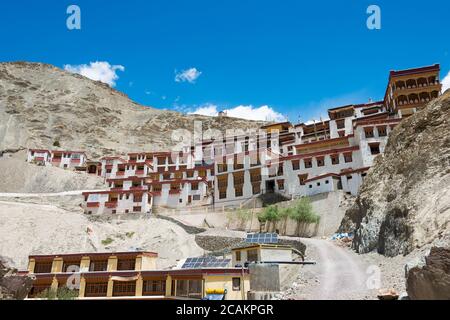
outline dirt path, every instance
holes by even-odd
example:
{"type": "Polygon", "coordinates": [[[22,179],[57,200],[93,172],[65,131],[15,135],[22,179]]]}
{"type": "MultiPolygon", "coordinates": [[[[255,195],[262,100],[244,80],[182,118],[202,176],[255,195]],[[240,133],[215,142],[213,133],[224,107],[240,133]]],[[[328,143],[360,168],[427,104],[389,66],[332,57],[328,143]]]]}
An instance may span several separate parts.
{"type": "Polygon", "coordinates": [[[368,277],[366,271],[368,266],[362,258],[355,253],[347,249],[336,246],[333,242],[327,240],[313,239],[301,239],[307,246],[307,260],[313,260],[318,263],[313,266],[305,266],[302,270],[296,282],[290,290],[287,297],[295,299],[320,300],[342,300],[365,299],[373,297],[373,292],[368,288],[366,284],[368,277]]]}

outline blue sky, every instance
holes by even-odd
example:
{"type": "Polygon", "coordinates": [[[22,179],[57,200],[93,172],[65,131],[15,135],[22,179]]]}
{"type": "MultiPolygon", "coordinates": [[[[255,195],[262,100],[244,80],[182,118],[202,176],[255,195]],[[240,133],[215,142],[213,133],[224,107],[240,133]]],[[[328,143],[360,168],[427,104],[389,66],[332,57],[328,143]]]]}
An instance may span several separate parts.
{"type": "Polygon", "coordinates": [[[448,17],[450,6],[449,0],[408,1],[404,0],[384,1],[345,0],[341,1],[309,1],[287,0],[283,1],[241,0],[216,1],[206,0],[146,0],[110,1],[103,0],[41,1],[1,1],[0,8],[0,61],[12,61],[23,60],[50,63],[62,68],[66,65],[72,65],[72,70],[80,70],[76,66],[98,61],[117,66],[115,87],[139,103],[150,106],[187,112],[201,108],[232,109],[238,106],[253,106],[249,113],[256,115],[262,111],[273,110],[296,122],[299,116],[304,120],[320,116],[328,108],[350,103],[362,103],[371,99],[382,99],[387,81],[389,70],[441,63],[441,78],[445,77],[450,70],[450,23],[448,17]],[[381,7],[382,30],[368,30],[366,9],[371,3],[381,7]],[[81,8],[81,30],[68,30],[66,26],[67,6],[75,4],[81,8]],[[176,79],[176,74],[190,69],[190,76],[176,79]]]}

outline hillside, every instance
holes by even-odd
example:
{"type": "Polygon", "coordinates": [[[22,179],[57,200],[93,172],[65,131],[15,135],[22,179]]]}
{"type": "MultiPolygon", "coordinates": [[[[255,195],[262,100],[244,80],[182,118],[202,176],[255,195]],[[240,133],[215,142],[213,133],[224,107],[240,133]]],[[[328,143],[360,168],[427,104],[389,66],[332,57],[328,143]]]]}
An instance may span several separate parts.
{"type": "Polygon", "coordinates": [[[377,158],[374,166],[369,172],[354,205],[348,210],[340,228],[341,231],[356,230],[353,245],[358,252],[365,253],[375,250],[384,255],[391,256],[409,253],[415,249],[433,245],[448,246],[450,230],[450,91],[432,102],[422,111],[402,121],[391,135],[384,154],[377,158]]]}
{"type": "Polygon", "coordinates": [[[28,147],[51,148],[55,141],[59,141],[63,149],[85,149],[93,159],[102,155],[139,151],[150,151],[167,150],[176,143],[171,139],[173,129],[181,129],[194,130],[194,121],[202,121],[204,131],[209,128],[224,130],[235,128],[243,129],[259,127],[262,123],[233,118],[219,118],[189,115],[142,106],[132,101],[124,94],[100,82],[96,82],[79,75],[70,73],[50,65],[35,63],[17,62],[15,63],[0,63],[0,152],[6,150],[15,150],[28,147]]]}

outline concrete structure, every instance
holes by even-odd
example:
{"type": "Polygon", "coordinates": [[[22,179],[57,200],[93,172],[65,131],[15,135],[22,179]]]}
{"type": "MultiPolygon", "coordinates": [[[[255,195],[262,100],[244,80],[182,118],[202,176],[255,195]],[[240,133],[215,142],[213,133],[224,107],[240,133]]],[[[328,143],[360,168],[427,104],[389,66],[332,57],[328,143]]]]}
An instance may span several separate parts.
{"type": "Polygon", "coordinates": [[[293,262],[292,247],[284,245],[268,244],[253,244],[251,245],[232,249],[232,265],[235,266],[239,265],[243,266],[247,263],[254,262],[293,262]]]}
{"type": "Polygon", "coordinates": [[[29,149],[27,155],[27,162],[31,163],[35,163],[47,166],[51,165],[62,168],[67,168],[74,169],[77,167],[83,167],[87,160],[86,153],[82,151],[56,151],[33,149],[29,149]]]}
{"type": "Polygon", "coordinates": [[[124,252],[120,253],[92,253],[36,256],[29,256],[28,274],[35,276],[34,285],[28,296],[29,300],[35,298],[45,290],[56,290],[60,287],[74,285],[78,293],[79,299],[201,299],[208,297],[208,293],[214,292],[225,294],[225,300],[245,300],[250,287],[250,282],[248,269],[236,268],[216,268],[160,270],[156,269],[157,261],[157,254],[152,252],[124,252]]]}

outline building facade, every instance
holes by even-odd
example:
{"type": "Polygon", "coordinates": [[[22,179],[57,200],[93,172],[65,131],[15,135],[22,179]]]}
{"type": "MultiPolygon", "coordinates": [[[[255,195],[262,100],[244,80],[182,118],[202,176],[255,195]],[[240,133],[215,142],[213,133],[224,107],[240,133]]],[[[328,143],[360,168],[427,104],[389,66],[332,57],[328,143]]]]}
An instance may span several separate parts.
{"type": "Polygon", "coordinates": [[[35,278],[32,288],[27,299],[34,299],[39,298],[41,293],[47,290],[57,291],[58,288],[67,287],[75,291],[80,299],[88,300],[93,299],[156,299],[161,300],[172,299],[206,299],[210,293],[223,294],[225,300],[246,300],[250,285],[248,269],[240,268],[214,268],[157,270],[157,254],[152,252],[123,252],[121,253],[93,253],[50,255],[35,255],[29,257],[28,274],[35,278]]]}
{"type": "Polygon", "coordinates": [[[84,153],[40,150],[29,150],[28,161],[63,166],[72,166],[77,162],[83,164],[86,172],[104,177],[109,185],[110,191],[85,194],[84,208],[87,214],[149,212],[154,207],[172,209],[199,207],[234,207],[246,205],[259,196],[270,193],[276,193],[288,198],[308,196],[340,190],[356,195],[375,158],[384,152],[390,132],[406,117],[422,109],[426,103],[438,97],[442,87],[439,76],[440,65],[391,72],[384,100],[375,102],[342,106],[328,110],[328,119],[293,125],[288,122],[270,124],[246,133],[230,134],[224,137],[205,139],[183,147],[181,151],[171,152],[153,152],[131,153],[124,157],[105,157],[97,161],[86,161],[84,153]]]}

